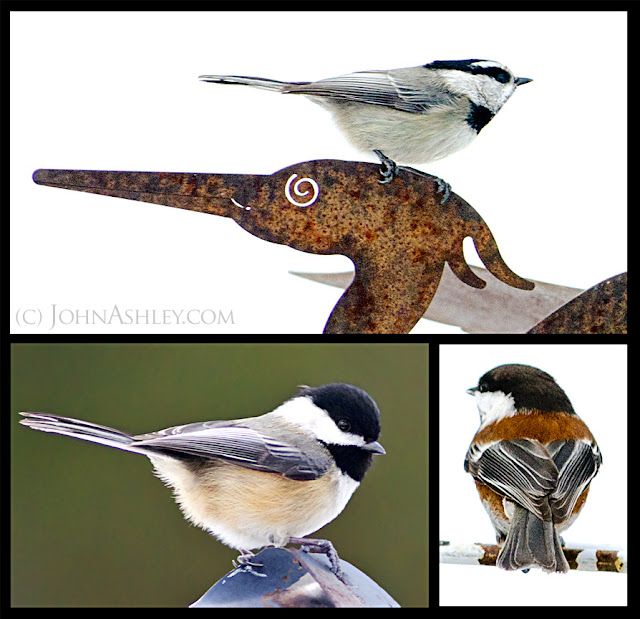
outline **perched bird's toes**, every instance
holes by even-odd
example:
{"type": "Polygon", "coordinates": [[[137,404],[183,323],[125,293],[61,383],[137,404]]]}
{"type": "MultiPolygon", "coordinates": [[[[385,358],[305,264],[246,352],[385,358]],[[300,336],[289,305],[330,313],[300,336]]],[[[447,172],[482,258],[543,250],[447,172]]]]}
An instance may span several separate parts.
{"type": "Polygon", "coordinates": [[[385,155],[379,149],[374,149],[374,153],[380,158],[381,162],[380,173],[383,179],[378,182],[381,184],[386,184],[392,181],[398,172],[398,167],[396,163],[385,155]]]}

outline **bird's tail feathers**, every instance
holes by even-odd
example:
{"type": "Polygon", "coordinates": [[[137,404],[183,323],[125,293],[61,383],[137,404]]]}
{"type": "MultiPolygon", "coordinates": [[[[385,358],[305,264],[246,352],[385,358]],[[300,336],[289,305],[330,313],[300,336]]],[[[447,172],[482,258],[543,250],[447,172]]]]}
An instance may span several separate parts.
{"type": "Polygon", "coordinates": [[[498,556],[497,565],[502,568],[508,570],[526,569],[533,566],[538,566],[547,572],[566,572],[570,569],[563,552],[559,536],[552,521],[545,521],[539,518],[521,506],[515,506],[514,514],[510,522],[510,528],[505,543],[498,556]]]}
{"type": "Polygon", "coordinates": [[[285,82],[264,78],[245,76],[211,75],[203,75],[198,77],[202,81],[224,84],[246,85],[259,88],[275,91],[282,92],[290,86],[306,84],[308,82],[295,83],[285,82]]]}
{"type": "Polygon", "coordinates": [[[131,447],[134,440],[130,435],[112,428],[84,421],[52,414],[40,413],[22,412],[21,415],[26,417],[19,422],[26,426],[40,431],[56,433],[97,443],[124,450],[147,455],[147,452],[142,449],[131,447]]]}

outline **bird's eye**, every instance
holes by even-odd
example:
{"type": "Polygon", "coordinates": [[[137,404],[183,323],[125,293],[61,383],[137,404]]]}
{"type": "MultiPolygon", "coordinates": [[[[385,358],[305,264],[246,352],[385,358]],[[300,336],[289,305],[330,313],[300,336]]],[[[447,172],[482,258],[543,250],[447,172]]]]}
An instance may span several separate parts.
{"type": "Polygon", "coordinates": [[[498,67],[481,67],[474,72],[486,75],[494,79],[498,82],[504,84],[509,83],[511,76],[509,72],[502,69],[498,67]]]}
{"type": "Polygon", "coordinates": [[[337,424],[339,429],[344,432],[348,432],[351,428],[351,424],[347,421],[342,419],[337,422],[337,424]]]}

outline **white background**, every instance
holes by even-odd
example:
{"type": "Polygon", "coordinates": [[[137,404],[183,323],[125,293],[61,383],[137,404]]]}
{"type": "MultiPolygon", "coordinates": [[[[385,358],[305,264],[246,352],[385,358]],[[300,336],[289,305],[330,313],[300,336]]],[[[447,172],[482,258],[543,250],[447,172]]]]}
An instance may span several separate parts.
{"type": "MultiPolygon", "coordinates": [[[[465,393],[466,389],[476,386],[481,375],[494,367],[507,363],[522,363],[535,366],[551,374],[567,394],[575,410],[591,430],[603,454],[603,465],[591,484],[588,501],[574,524],[562,534],[567,546],[574,548],[585,544],[602,548],[627,549],[627,348],[623,345],[465,345],[440,346],[440,443],[440,540],[462,543],[495,543],[494,529],[478,497],[473,478],[463,470],[465,454],[479,425],[479,418],[474,398],[465,393]]],[[[546,574],[534,568],[527,574],[480,566],[441,564],[440,569],[440,604],[449,605],[621,605],[626,603],[627,575],[613,573],[571,572],[567,574],[546,574]]]]}
{"type": "MultiPolygon", "coordinates": [[[[376,161],[374,156],[355,152],[334,126],[329,113],[303,98],[197,81],[200,74],[245,74],[295,81],[314,80],[359,70],[413,66],[439,59],[496,59],[534,82],[518,90],[470,148],[422,169],[446,179],[487,221],[511,270],[524,277],[585,289],[626,270],[626,14],[606,12],[424,12],[420,13],[12,12],[11,21],[11,332],[67,332],[320,333],[341,291],[288,275],[288,271],[340,272],[353,268],[347,257],[306,254],[257,239],[228,219],[142,203],[34,185],[30,175],[39,168],[270,174],[299,161],[327,158],[376,161]],[[51,329],[52,303],[71,312],[108,309],[233,311],[235,325],[72,325],[51,329]],[[40,324],[35,322],[24,310],[41,312],[40,324]]],[[[421,321],[413,332],[457,332],[457,328],[421,321]]],[[[472,265],[480,263],[472,248],[466,253],[472,265]]]]}

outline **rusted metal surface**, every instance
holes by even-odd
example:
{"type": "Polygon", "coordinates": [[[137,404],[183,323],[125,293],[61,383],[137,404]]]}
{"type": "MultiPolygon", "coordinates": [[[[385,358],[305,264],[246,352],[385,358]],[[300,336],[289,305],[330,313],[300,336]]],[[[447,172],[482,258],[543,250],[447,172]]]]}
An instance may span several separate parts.
{"type": "Polygon", "coordinates": [[[528,332],[534,334],[627,334],[627,273],[623,273],[604,281],[587,290],[546,318],[528,332]]]}
{"type": "MultiPolygon", "coordinates": [[[[439,323],[457,326],[466,332],[479,334],[484,333],[525,333],[554,311],[584,291],[580,289],[533,280],[536,288],[532,291],[513,288],[499,281],[484,268],[472,266],[472,271],[488,285],[482,289],[472,288],[463,284],[453,274],[449,268],[445,267],[436,293],[423,318],[439,323]]],[[[328,273],[291,272],[292,274],[309,280],[344,289],[350,285],[354,276],[354,272],[328,273]]]]}
{"type": "Polygon", "coordinates": [[[330,571],[329,562],[324,556],[312,555],[301,550],[292,548],[267,548],[251,559],[253,565],[236,568],[213,585],[192,607],[294,607],[298,608],[321,607],[398,607],[397,602],[374,581],[346,561],[340,560],[340,566],[344,575],[344,582],[340,580],[330,571]]]}
{"type": "Polygon", "coordinates": [[[268,175],[166,173],[54,170],[37,170],[33,180],[39,184],[159,204],[232,218],[247,231],[262,239],[314,254],[343,254],[354,262],[356,273],[354,280],[334,308],[325,327],[325,333],[408,333],[425,312],[436,292],[446,262],[456,277],[469,286],[482,289],[486,283],[472,272],[463,257],[463,238],[470,236],[483,263],[494,276],[508,285],[529,291],[535,286],[511,271],[502,258],[490,230],[477,212],[454,192],[445,205],[440,205],[437,178],[403,171],[389,184],[379,184],[379,166],[372,163],[320,160],[299,163],[268,175]]]}

